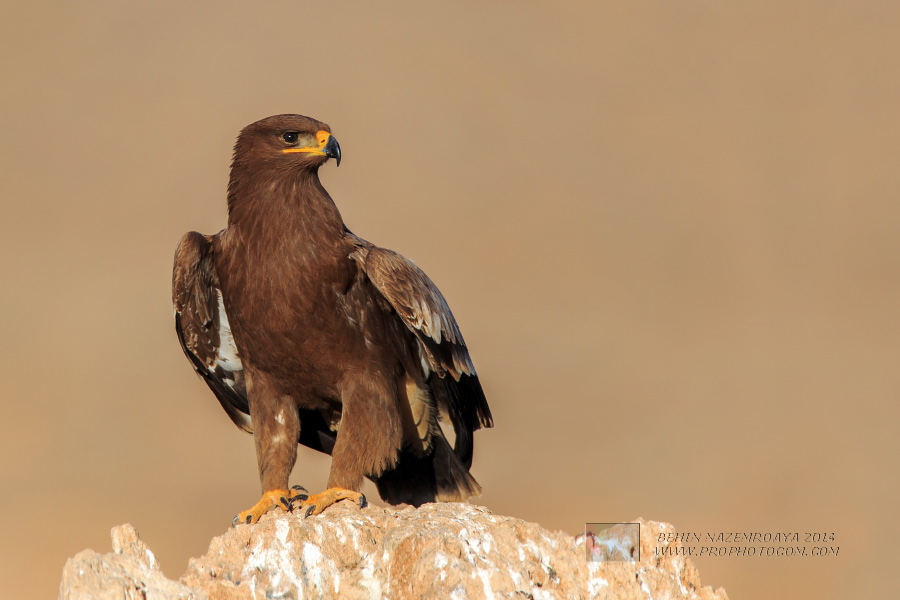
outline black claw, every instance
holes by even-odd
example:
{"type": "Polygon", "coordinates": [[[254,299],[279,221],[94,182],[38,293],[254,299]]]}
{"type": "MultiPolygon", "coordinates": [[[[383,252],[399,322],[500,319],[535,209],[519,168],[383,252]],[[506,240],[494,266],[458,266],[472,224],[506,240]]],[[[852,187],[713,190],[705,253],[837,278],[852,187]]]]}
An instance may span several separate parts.
{"type": "Polygon", "coordinates": [[[247,515],[246,520],[245,518],[245,523],[247,524],[251,524],[252,516],[253,515],[247,515]]]}
{"type": "Polygon", "coordinates": [[[291,497],[290,502],[292,503],[299,500],[300,502],[307,500],[309,496],[306,494],[300,494],[295,496],[291,497]]]}
{"type": "Polygon", "coordinates": [[[291,487],[291,490],[295,490],[308,494],[308,490],[301,485],[295,485],[291,487]]]}
{"type": "Polygon", "coordinates": [[[282,496],[281,498],[280,496],[280,500],[287,510],[291,510],[291,503],[286,497],[282,496]]]}
{"type": "Polygon", "coordinates": [[[232,527],[236,527],[238,523],[239,519],[239,516],[235,516],[232,522],[232,527]]]}
{"type": "Polygon", "coordinates": [[[360,494],[359,505],[360,508],[365,508],[368,504],[367,500],[364,494],[360,494]]]}
{"type": "Polygon", "coordinates": [[[315,510],[316,506],[317,505],[311,505],[306,511],[304,515],[304,519],[305,518],[309,517],[311,513],[315,510]]]}

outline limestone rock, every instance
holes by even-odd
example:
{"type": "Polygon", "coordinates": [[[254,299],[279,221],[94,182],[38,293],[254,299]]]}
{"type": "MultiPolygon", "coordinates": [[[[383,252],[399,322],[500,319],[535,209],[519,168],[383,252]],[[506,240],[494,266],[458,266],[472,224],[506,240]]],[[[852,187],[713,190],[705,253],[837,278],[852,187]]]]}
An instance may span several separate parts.
{"type": "Polygon", "coordinates": [[[186,586],[168,579],[161,572],[154,555],[140,538],[133,524],[123,524],[111,530],[113,553],[101,555],[92,550],[84,550],[68,560],[64,568],[58,597],[73,600],[115,600],[137,598],[145,598],[149,600],[199,598],[186,586]]]}
{"type": "Polygon", "coordinates": [[[641,520],[641,562],[587,562],[583,538],[545,530],[536,524],[494,514],[482,507],[457,503],[427,504],[418,509],[362,508],[344,501],[317,517],[307,518],[274,510],[254,525],[240,525],[213,539],[206,555],[192,560],[178,583],[164,578],[154,557],[130,524],[113,528],[113,553],[102,555],[87,549],[66,562],[59,595],[64,600],[87,598],[119,599],[144,598],[151,600],[169,598],[225,600],[324,598],[368,599],[383,598],[526,599],[575,598],[622,599],[679,598],[708,600],[728,598],[723,589],[702,588],[693,563],[678,554],[659,556],[654,553],[660,531],[674,531],[671,525],[641,520]]]}

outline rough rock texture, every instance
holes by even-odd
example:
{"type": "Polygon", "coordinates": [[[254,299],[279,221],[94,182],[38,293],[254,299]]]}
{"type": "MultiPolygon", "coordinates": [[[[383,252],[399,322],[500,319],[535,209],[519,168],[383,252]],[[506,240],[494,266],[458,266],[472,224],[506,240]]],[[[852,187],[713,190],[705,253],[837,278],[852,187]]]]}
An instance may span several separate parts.
{"type": "Polygon", "coordinates": [[[112,529],[113,553],[102,555],[87,549],[67,561],[60,586],[60,599],[188,598],[218,600],[329,598],[366,599],[374,598],[529,599],[565,598],[678,599],[727,599],[724,589],[702,588],[696,570],[690,561],[678,555],[659,556],[654,553],[660,531],[674,531],[671,525],[641,520],[641,562],[587,562],[583,538],[546,530],[535,524],[494,514],[482,507],[465,504],[429,504],[417,509],[360,508],[344,501],[319,516],[304,520],[297,515],[272,512],[255,525],[241,525],[213,539],[206,555],[192,560],[179,583],[165,578],[152,554],[129,523],[112,529]]]}

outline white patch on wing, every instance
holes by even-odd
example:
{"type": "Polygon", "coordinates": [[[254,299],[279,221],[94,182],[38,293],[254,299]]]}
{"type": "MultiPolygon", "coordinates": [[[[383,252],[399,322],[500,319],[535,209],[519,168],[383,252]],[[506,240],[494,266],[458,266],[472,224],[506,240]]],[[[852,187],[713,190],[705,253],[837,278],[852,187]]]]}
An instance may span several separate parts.
{"type": "Polygon", "coordinates": [[[431,315],[430,330],[431,328],[431,337],[440,345],[442,338],[441,321],[440,316],[438,312],[432,312],[431,315]]]}
{"type": "Polygon", "coordinates": [[[446,408],[442,406],[438,414],[438,425],[446,440],[451,447],[455,446],[456,440],[456,430],[446,408]]]}
{"type": "Polygon", "coordinates": [[[426,354],[420,342],[418,346],[420,360],[422,365],[424,377],[426,379],[430,376],[431,370],[427,358],[426,354]]]}
{"type": "Polygon", "coordinates": [[[234,341],[224,305],[221,291],[217,289],[219,324],[218,328],[220,341],[217,351],[217,365],[223,369],[232,372],[242,370],[242,362],[238,355],[237,347],[234,341]]]}

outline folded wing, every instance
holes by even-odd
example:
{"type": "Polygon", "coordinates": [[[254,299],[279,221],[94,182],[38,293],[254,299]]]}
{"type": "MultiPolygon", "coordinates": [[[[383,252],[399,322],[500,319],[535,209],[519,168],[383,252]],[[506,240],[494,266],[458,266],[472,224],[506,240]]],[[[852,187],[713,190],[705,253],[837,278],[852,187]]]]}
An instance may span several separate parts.
{"type": "Polygon", "coordinates": [[[182,348],[195,370],[208,385],[232,421],[242,430],[252,433],[243,369],[231,332],[214,266],[210,238],[191,231],[182,238],[176,251],[173,275],[173,299],[176,330],[182,348]]]}
{"type": "Polygon", "coordinates": [[[449,419],[455,437],[454,450],[467,467],[471,466],[472,454],[472,432],[480,428],[493,426],[492,416],[460,330],[445,299],[436,286],[421,269],[409,260],[392,251],[370,245],[361,246],[352,256],[362,268],[379,293],[384,297],[418,342],[425,378],[437,403],[441,420],[449,419]]]}

